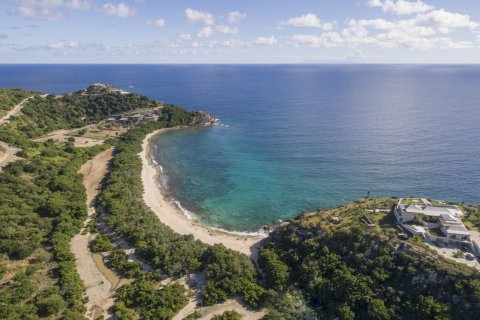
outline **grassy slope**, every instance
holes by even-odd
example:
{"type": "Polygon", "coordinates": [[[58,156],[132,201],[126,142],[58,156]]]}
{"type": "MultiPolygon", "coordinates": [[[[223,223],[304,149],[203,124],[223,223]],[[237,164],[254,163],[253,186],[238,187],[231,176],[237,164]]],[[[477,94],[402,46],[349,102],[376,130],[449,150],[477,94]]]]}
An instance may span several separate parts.
{"type": "Polygon", "coordinates": [[[35,94],[34,92],[21,90],[22,89],[12,89],[0,88],[0,118],[4,116],[7,112],[15,107],[19,103],[26,98],[35,94]]]}

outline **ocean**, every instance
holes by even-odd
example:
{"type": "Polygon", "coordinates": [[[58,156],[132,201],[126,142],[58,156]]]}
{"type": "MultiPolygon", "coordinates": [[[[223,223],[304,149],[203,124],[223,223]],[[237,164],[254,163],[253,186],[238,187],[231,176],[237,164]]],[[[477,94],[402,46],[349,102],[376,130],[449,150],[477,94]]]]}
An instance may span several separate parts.
{"type": "Polygon", "coordinates": [[[106,83],[170,103],[181,105],[192,110],[201,109],[220,119],[220,125],[208,128],[178,130],[163,135],[155,140],[155,160],[162,165],[165,175],[164,181],[173,197],[204,224],[230,230],[255,231],[265,225],[289,218],[305,210],[333,207],[366,196],[414,196],[471,203],[480,203],[480,66],[474,65],[0,65],[0,87],[16,87],[53,93],[64,93],[78,90],[94,82],[106,83]]]}

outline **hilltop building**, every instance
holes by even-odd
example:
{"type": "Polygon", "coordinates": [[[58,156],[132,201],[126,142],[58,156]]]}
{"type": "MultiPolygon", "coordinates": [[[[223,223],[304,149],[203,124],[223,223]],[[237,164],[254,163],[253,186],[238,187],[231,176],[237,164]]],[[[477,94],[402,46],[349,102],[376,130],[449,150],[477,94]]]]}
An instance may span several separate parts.
{"type": "Polygon", "coordinates": [[[422,235],[427,240],[437,242],[442,242],[457,245],[465,245],[474,249],[474,245],[471,239],[472,234],[465,226],[462,222],[464,215],[462,211],[457,206],[449,205],[440,205],[434,206],[427,199],[409,198],[410,199],[401,198],[398,203],[395,212],[395,216],[400,225],[409,231],[414,234],[422,235]]]}

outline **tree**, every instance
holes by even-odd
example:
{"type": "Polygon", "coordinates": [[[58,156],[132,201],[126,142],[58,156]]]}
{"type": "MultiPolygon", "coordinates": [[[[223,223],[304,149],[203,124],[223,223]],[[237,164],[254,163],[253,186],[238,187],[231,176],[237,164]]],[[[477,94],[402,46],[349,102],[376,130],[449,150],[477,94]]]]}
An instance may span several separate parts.
{"type": "Polygon", "coordinates": [[[370,319],[377,320],[386,320],[390,319],[390,316],[388,310],[385,305],[383,301],[379,299],[373,299],[368,302],[368,316],[370,319]]]}
{"type": "Polygon", "coordinates": [[[267,287],[276,290],[281,291],[285,288],[288,278],[289,273],[289,269],[287,265],[280,260],[277,253],[273,250],[262,248],[259,254],[259,265],[265,272],[267,287]]]}
{"type": "Polygon", "coordinates": [[[56,314],[65,307],[65,303],[61,295],[60,296],[60,291],[58,287],[54,286],[44,290],[35,297],[34,302],[38,309],[38,314],[43,317],[54,315],[56,314]]]}

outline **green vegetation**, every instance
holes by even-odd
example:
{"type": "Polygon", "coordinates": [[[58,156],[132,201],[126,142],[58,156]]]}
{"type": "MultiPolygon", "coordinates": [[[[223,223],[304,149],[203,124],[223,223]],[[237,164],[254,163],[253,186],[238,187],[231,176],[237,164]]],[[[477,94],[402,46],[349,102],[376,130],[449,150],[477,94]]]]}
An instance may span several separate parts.
{"type": "Polygon", "coordinates": [[[91,251],[94,252],[104,252],[111,251],[114,247],[112,243],[108,234],[100,234],[93,240],[91,251]]]}
{"type": "Polygon", "coordinates": [[[142,279],[138,279],[132,284],[123,286],[117,294],[117,301],[115,304],[115,315],[119,320],[128,319],[136,319],[137,315],[142,319],[161,320],[171,319],[175,314],[187,304],[188,300],[186,296],[186,290],[183,285],[176,283],[158,288],[156,281],[142,279]],[[131,308],[136,308],[134,313],[131,308]]]}
{"type": "MultiPolygon", "coordinates": [[[[0,174],[0,271],[4,282],[0,287],[0,319],[33,319],[39,317],[70,319],[83,319],[84,308],[82,297],[85,288],[76,271],[74,257],[70,252],[69,243],[74,234],[78,233],[86,216],[86,198],[81,176],[77,172],[82,164],[91,157],[108,147],[108,145],[85,148],[75,148],[71,141],[64,144],[55,145],[51,142],[40,143],[34,142],[30,139],[53,130],[75,127],[90,120],[105,116],[109,113],[140,107],[145,100],[148,107],[157,104],[137,95],[120,95],[114,93],[93,97],[75,95],[67,95],[59,99],[53,96],[32,98],[23,109],[23,115],[17,116],[7,125],[0,127],[0,140],[15,145],[21,149],[23,159],[10,164],[0,174]]],[[[33,93],[20,91],[8,98],[11,103],[16,104],[33,93]]],[[[98,241],[96,249],[108,249],[108,241],[102,237],[103,242],[98,241]]],[[[0,98],[7,99],[1,91],[0,98]]]]}
{"type": "Polygon", "coordinates": [[[38,96],[29,101],[22,110],[26,117],[17,120],[17,128],[21,131],[29,138],[40,136],[52,131],[60,129],[66,129],[82,127],[92,121],[96,122],[106,118],[112,114],[135,110],[138,108],[152,108],[157,106],[157,102],[148,99],[147,97],[132,93],[130,94],[123,94],[115,93],[95,95],[85,95],[77,93],[73,94],[68,94],[61,97],[50,95],[44,98],[38,96]]]}
{"type": "Polygon", "coordinates": [[[239,320],[241,319],[241,315],[237,312],[234,310],[229,310],[231,311],[226,311],[222,314],[220,315],[216,315],[211,318],[213,320],[239,320]]]}
{"type": "MultiPolygon", "coordinates": [[[[44,289],[41,296],[35,295],[44,280],[30,281],[31,277],[36,278],[37,271],[31,269],[29,279],[16,276],[0,288],[0,293],[5,312],[0,318],[5,319],[19,317],[24,319],[29,318],[34,314],[62,315],[62,317],[79,317],[84,312],[81,296],[85,288],[76,271],[74,258],[69,249],[69,242],[72,236],[79,231],[82,221],[86,217],[85,192],[80,176],[76,173],[83,162],[103,148],[99,147],[86,149],[78,149],[45,143],[43,144],[22,146],[28,151],[37,154],[26,160],[18,161],[8,166],[0,176],[0,188],[2,195],[0,199],[0,252],[10,260],[28,259],[29,263],[35,262],[34,252],[46,250],[52,254],[55,262],[54,273],[47,274],[48,282],[59,285],[44,289]],[[18,294],[18,290],[28,287],[22,294],[18,294]]],[[[40,261],[43,270],[50,268],[47,261],[40,261]]]]}
{"type": "MultiPolygon", "coordinates": [[[[342,319],[467,319],[474,318],[479,311],[480,293],[480,276],[477,271],[442,259],[413,242],[397,240],[393,229],[387,228],[370,228],[359,222],[363,212],[370,204],[366,201],[322,212],[304,214],[290,223],[283,225],[271,234],[267,242],[261,249],[259,263],[265,274],[266,283],[269,290],[266,303],[272,310],[266,319],[298,319],[298,311],[303,310],[301,318],[325,318],[338,317],[342,319]],[[333,215],[338,215],[343,219],[341,224],[332,224],[329,218],[333,215]],[[343,224],[344,220],[349,220],[349,224],[343,224]]],[[[388,200],[376,199],[377,203],[388,200]]]]}
{"type": "Polygon", "coordinates": [[[109,254],[108,259],[107,265],[111,268],[127,278],[132,278],[142,276],[143,273],[141,263],[134,261],[129,261],[127,256],[124,250],[120,249],[115,249],[109,254]]]}
{"type": "Polygon", "coordinates": [[[0,88],[0,118],[4,115],[18,104],[23,100],[35,94],[34,92],[21,90],[22,89],[8,89],[0,88]]]}
{"type": "Polygon", "coordinates": [[[479,213],[480,206],[473,206],[462,204],[461,207],[462,210],[465,214],[465,218],[463,221],[466,226],[470,229],[480,232],[480,211],[479,213]]]}
{"type": "Polygon", "coordinates": [[[204,305],[210,305],[224,301],[229,297],[241,295],[246,303],[254,307],[258,307],[262,301],[264,289],[256,283],[256,272],[253,265],[247,257],[231,250],[226,250],[223,245],[215,245],[208,248],[204,255],[204,262],[206,266],[207,277],[208,281],[202,291],[204,295],[204,305]]]}
{"type": "Polygon", "coordinates": [[[184,318],[182,319],[185,320],[194,320],[198,319],[202,317],[202,313],[199,311],[197,310],[193,312],[184,318]]]}

